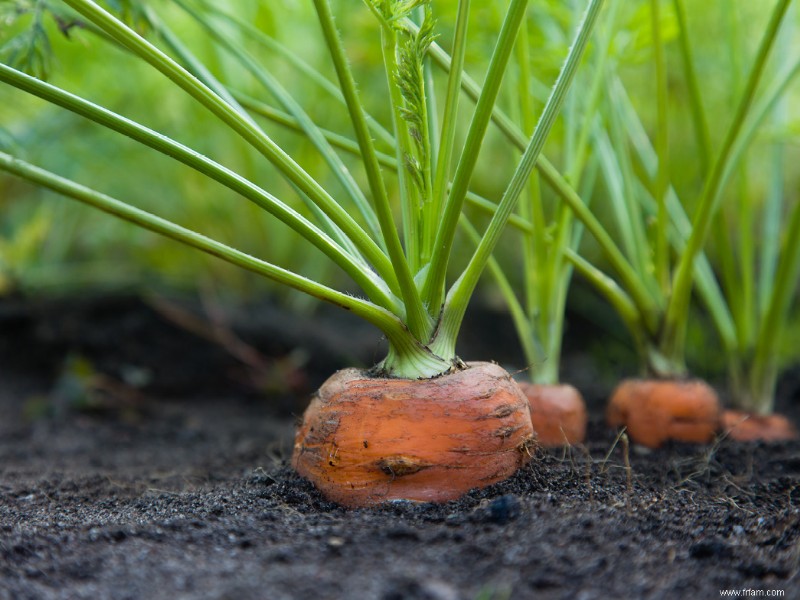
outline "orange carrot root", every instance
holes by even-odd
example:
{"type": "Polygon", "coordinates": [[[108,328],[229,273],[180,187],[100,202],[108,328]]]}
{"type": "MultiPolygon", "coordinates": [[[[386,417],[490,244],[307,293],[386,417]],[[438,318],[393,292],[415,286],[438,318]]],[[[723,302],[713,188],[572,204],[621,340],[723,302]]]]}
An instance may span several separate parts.
{"type": "Polygon", "coordinates": [[[707,384],[698,380],[642,380],[630,379],[622,382],[613,393],[606,414],[608,424],[613,427],[626,426],[628,434],[632,440],[642,445],[655,448],[670,440],[697,443],[708,443],[713,440],[720,426],[721,410],[716,392],[707,384]]]}
{"type": "Polygon", "coordinates": [[[545,385],[525,383],[521,383],[520,387],[528,399],[530,406],[532,424],[538,444],[545,447],[554,447],[582,443],[585,438],[588,418],[585,403],[579,391],[571,385],[545,385]]]}
{"type": "Polygon", "coordinates": [[[722,422],[723,429],[730,439],[742,442],[761,441],[773,442],[774,441],[793,440],[798,438],[798,433],[796,428],[785,416],[777,414],[765,415],[758,415],[742,411],[732,410],[723,411],[722,422]]]}
{"type": "Polygon", "coordinates": [[[490,363],[471,363],[468,368],[432,379],[418,380],[373,378],[356,369],[341,370],[326,381],[314,397],[296,434],[292,462],[297,472],[311,481],[328,499],[349,507],[370,506],[397,499],[442,502],[458,498],[472,488],[480,488],[507,478],[530,459],[529,448],[533,439],[528,403],[517,385],[501,367],[490,363]]]}

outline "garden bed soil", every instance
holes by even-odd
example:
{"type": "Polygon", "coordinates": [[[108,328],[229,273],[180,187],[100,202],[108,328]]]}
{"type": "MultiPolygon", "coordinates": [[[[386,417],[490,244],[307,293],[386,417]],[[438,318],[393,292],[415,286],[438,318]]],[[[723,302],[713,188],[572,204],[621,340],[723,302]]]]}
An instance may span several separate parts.
{"type": "MultiPolygon", "coordinates": [[[[118,297],[37,303],[19,299],[0,302],[0,599],[155,598],[454,600],[540,598],[719,598],[722,590],[780,590],[785,598],[800,598],[800,442],[738,444],[722,438],[709,446],[671,445],[653,452],[615,442],[615,434],[603,425],[602,410],[609,383],[606,375],[586,372],[592,361],[580,352],[566,355],[565,367],[584,374],[579,384],[590,404],[588,443],[565,450],[536,451],[531,464],[509,480],[445,505],[394,503],[378,509],[345,510],[328,502],[287,466],[294,425],[310,390],[335,368],[372,360],[381,350],[379,337],[366,326],[344,332],[337,313],[296,319],[275,308],[243,309],[212,326],[198,306],[118,297]]],[[[495,331],[495,356],[514,356],[513,335],[490,314],[473,313],[473,322],[495,331]]],[[[794,370],[781,381],[781,407],[796,423],[800,378],[794,370]]],[[[488,358],[487,348],[462,347],[466,359],[488,358]]]]}

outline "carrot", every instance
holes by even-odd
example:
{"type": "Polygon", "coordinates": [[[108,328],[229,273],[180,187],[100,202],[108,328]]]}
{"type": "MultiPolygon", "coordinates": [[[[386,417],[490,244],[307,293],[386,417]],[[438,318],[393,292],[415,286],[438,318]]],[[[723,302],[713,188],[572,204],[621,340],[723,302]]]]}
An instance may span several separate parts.
{"type": "Polygon", "coordinates": [[[292,462],[297,472],[314,483],[328,499],[349,507],[370,506],[397,499],[442,502],[458,498],[470,489],[483,487],[508,477],[530,459],[529,448],[534,439],[527,400],[505,370],[493,363],[470,363],[467,367],[435,378],[416,380],[372,377],[356,368],[339,371],[326,381],[314,397],[297,432],[292,462]]]}
{"type": "Polygon", "coordinates": [[[530,406],[532,424],[538,444],[545,447],[553,447],[581,443],[585,438],[587,422],[587,412],[583,398],[578,390],[569,384],[556,384],[550,385],[526,383],[520,383],[520,387],[527,398],[530,406]]]}
{"type": "Polygon", "coordinates": [[[740,442],[759,441],[771,441],[793,440],[798,438],[798,431],[785,416],[777,414],[762,415],[736,410],[725,410],[722,416],[722,424],[723,430],[729,438],[740,442]]]}
{"type": "Polygon", "coordinates": [[[686,380],[630,379],[622,382],[613,393],[606,414],[609,425],[613,427],[626,426],[628,434],[632,440],[642,445],[655,448],[670,440],[697,443],[707,443],[713,440],[720,426],[721,410],[716,392],[707,384],[699,380],[686,380]]]}

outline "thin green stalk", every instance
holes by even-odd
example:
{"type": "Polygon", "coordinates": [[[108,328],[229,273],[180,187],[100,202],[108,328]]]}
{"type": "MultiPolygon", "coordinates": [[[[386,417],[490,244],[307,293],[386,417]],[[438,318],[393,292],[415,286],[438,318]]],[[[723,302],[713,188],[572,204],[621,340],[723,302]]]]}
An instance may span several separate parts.
{"type": "MultiPolygon", "coordinates": [[[[781,221],[784,217],[784,142],[778,141],[773,144],[769,178],[769,188],[761,210],[762,223],[758,262],[756,266],[754,239],[748,240],[742,254],[750,257],[748,279],[742,278],[741,290],[735,289],[736,294],[746,297],[746,332],[748,336],[739,356],[732,356],[728,367],[734,384],[734,404],[741,408],[767,414],[773,411],[775,390],[780,364],[781,337],[788,315],[791,299],[794,295],[800,273],[797,265],[792,265],[800,251],[800,243],[797,239],[800,208],[798,204],[788,213],[788,226],[782,232],[781,221]]],[[[775,128],[786,127],[786,100],[782,93],[784,86],[779,75],[777,84],[766,94],[761,103],[769,110],[775,128]],[[773,89],[780,93],[773,95],[773,89]]],[[[778,43],[781,56],[789,56],[795,27],[788,27],[782,30],[778,43]]],[[[754,124],[759,124],[766,113],[757,110],[751,119],[754,124]]],[[[738,215],[745,227],[751,223],[752,216],[738,215]]],[[[747,125],[741,138],[748,137],[747,125]]],[[[754,237],[754,231],[748,227],[749,236],[754,237]]],[[[791,75],[794,69],[790,68],[787,72],[791,75]]],[[[747,171],[740,167],[737,171],[747,171]]]]}
{"type": "MultiPolygon", "coordinates": [[[[452,64],[448,77],[441,133],[434,180],[430,213],[437,216],[441,214],[447,192],[456,137],[458,109],[464,60],[466,52],[467,30],[470,8],[470,0],[459,0],[456,22],[452,64]]],[[[432,253],[432,240],[426,236],[425,240],[424,255],[428,261],[432,253]]]]}
{"type": "Polygon", "coordinates": [[[545,141],[559,113],[602,6],[604,0],[590,0],[574,41],[570,49],[528,146],[499,204],[496,212],[462,275],[448,291],[441,327],[436,339],[431,347],[435,349],[444,348],[443,354],[448,355],[449,348],[454,345],[456,335],[461,325],[468,303],[480,276],[500,237],[522,191],[536,163],[545,141]]]}
{"type": "Polygon", "coordinates": [[[623,116],[613,95],[613,87],[609,84],[609,95],[612,99],[608,112],[608,128],[610,135],[607,151],[610,159],[608,163],[616,177],[620,180],[622,196],[612,195],[610,199],[615,208],[618,228],[626,232],[626,249],[629,259],[636,268],[642,283],[648,287],[655,298],[662,302],[663,295],[654,274],[652,251],[648,229],[648,221],[644,218],[643,209],[636,193],[637,178],[634,171],[631,147],[628,140],[623,116]]]}
{"type": "Polygon", "coordinates": [[[428,341],[433,328],[433,323],[423,304],[402,248],[392,213],[384,181],[367,123],[363,106],[358,96],[354,79],[347,60],[339,33],[335,25],[328,0],[313,0],[319,20],[346,102],[364,161],[366,172],[381,230],[399,285],[406,310],[406,321],[413,335],[420,341],[428,341]]]}
{"type": "Polygon", "coordinates": [[[689,37],[684,0],[673,0],[679,34],[678,38],[683,70],[689,94],[689,101],[699,157],[699,170],[701,174],[707,172],[711,161],[711,151],[710,132],[702,101],[702,95],[695,68],[695,63],[689,37]]]}
{"type": "Polygon", "coordinates": [[[138,226],[202,251],[245,269],[257,273],[274,281],[345,309],[375,325],[385,333],[392,348],[394,358],[402,356],[404,366],[411,366],[406,373],[395,373],[399,376],[430,376],[447,370],[450,366],[448,362],[436,357],[410,336],[402,322],[394,315],[371,303],[337,291],[247,254],[161,218],[27,163],[0,151],[0,169],[36,184],[130,222],[138,226]]]}
{"type": "Polygon", "coordinates": [[[578,99],[572,94],[565,102],[563,113],[564,114],[563,139],[562,143],[564,158],[564,170],[568,179],[573,186],[574,184],[571,178],[571,174],[575,169],[575,162],[578,154],[576,150],[578,134],[578,99]]]}
{"type": "Polygon", "coordinates": [[[306,137],[317,150],[362,216],[374,239],[380,239],[380,230],[374,211],[347,167],[329,144],[320,130],[302,107],[273,75],[228,36],[222,34],[221,30],[181,0],[175,0],[178,5],[200,24],[203,29],[235,58],[299,123],[306,137]]]}
{"type": "MultiPolygon", "coordinates": [[[[207,11],[229,22],[244,32],[254,41],[269,51],[281,57],[298,72],[315,84],[324,92],[345,106],[346,102],[341,90],[324,75],[306,62],[294,51],[265,33],[253,25],[222,10],[214,3],[200,0],[200,5],[207,11]]],[[[377,140],[389,147],[395,146],[393,136],[378,122],[370,115],[366,113],[365,117],[370,128],[377,140]]]]}
{"type": "MultiPolygon", "coordinates": [[[[577,218],[595,239],[598,243],[603,254],[619,277],[623,286],[628,292],[642,315],[641,320],[653,336],[658,329],[658,310],[656,304],[649,291],[641,282],[638,275],[619,248],[611,236],[576,192],[565,182],[560,174],[548,163],[543,164],[540,157],[539,165],[541,174],[546,174],[546,181],[558,189],[561,198],[575,214],[577,218]]],[[[508,223],[523,231],[539,231],[536,226],[511,216],[508,223]]],[[[476,200],[475,206],[488,213],[496,213],[497,205],[485,199],[476,200]]]]}
{"type": "MultiPolygon", "coordinates": [[[[771,151],[772,155],[770,163],[769,186],[761,213],[760,244],[757,268],[756,318],[759,323],[763,319],[772,295],[773,285],[777,268],[784,207],[785,155],[786,143],[779,141],[774,143],[771,151]]],[[[778,75],[778,92],[774,105],[770,104],[770,113],[773,128],[786,128],[789,123],[788,107],[789,99],[783,94],[784,88],[779,84],[782,76],[778,75]]],[[[777,52],[784,57],[790,57],[798,29],[795,20],[790,21],[791,26],[784,28],[779,36],[777,52]]],[[[794,59],[794,66],[783,70],[791,76],[800,65],[800,60],[794,59]]],[[[768,103],[772,93],[768,92],[765,95],[768,103]]]]}
{"type": "Polygon", "coordinates": [[[617,137],[613,142],[605,129],[599,129],[596,133],[595,150],[607,188],[610,211],[614,218],[613,225],[615,225],[627,259],[633,270],[638,283],[653,300],[654,308],[659,311],[664,303],[664,297],[653,275],[651,249],[646,229],[647,222],[638,192],[638,180],[632,172],[632,166],[626,152],[630,147],[618,139],[624,134],[618,121],[612,128],[617,137]]]}
{"type": "Polygon", "coordinates": [[[693,220],[694,226],[685,250],[680,258],[673,278],[672,293],[667,307],[662,340],[664,353],[671,356],[682,356],[688,318],[689,301],[691,294],[695,259],[700,252],[705,242],[721,191],[724,176],[729,163],[734,146],[754,99],[756,90],[764,72],[767,59],[774,44],[778,31],[791,0],[778,0],[773,10],[769,24],[760,44],[753,66],[748,77],[745,89],[723,143],[722,148],[708,177],[693,220]]]}
{"type": "MultiPolygon", "coordinates": [[[[548,284],[547,269],[547,249],[546,236],[542,233],[547,229],[538,174],[533,172],[526,186],[524,201],[519,203],[519,216],[531,222],[531,235],[522,236],[523,275],[524,295],[527,316],[530,320],[535,322],[544,317],[539,312],[542,305],[546,303],[548,284]]],[[[529,28],[527,19],[522,22],[516,45],[516,58],[518,69],[517,93],[521,127],[523,132],[528,136],[532,135],[536,124],[530,90],[532,83],[529,28]]],[[[518,215],[511,215],[510,222],[518,215]]],[[[529,362],[533,362],[529,355],[529,362]]]]}
{"type": "MultiPolygon", "coordinates": [[[[651,332],[658,329],[657,307],[649,289],[639,281],[639,276],[619,249],[616,243],[566,180],[545,156],[541,155],[537,162],[536,167],[542,178],[571,209],[599,244],[604,254],[618,274],[642,313],[644,322],[651,332]]],[[[509,142],[523,152],[528,144],[526,138],[516,125],[499,107],[495,106],[492,110],[491,120],[509,142]]],[[[451,59],[442,48],[433,43],[429,50],[434,61],[444,70],[449,72],[451,68],[451,59]]],[[[465,73],[462,78],[462,91],[475,102],[479,98],[481,87],[465,73]]]]}
{"type": "Polygon", "coordinates": [[[519,27],[524,19],[528,0],[511,0],[494,50],[491,58],[484,85],[471,121],[462,153],[458,163],[449,195],[445,204],[434,247],[430,265],[423,288],[423,297],[432,312],[437,312],[442,304],[447,267],[452,248],[456,228],[466,194],[491,117],[500,87],[519,27]]]}
{"type": "MultiPolygon", "coordinates": [[[[185,46],[177,35],[167,27],[149,6],[145,6],[144,9],[149,25],[190,72],[230,105],[241,110],[240,111],[245,118],[250,118],[246,110],[243,110],[231,93],[189,49],[185,46]]],[[[117,43],[115,39],[104,36],[104,38],[113,43],[117,43]]]]}
{"type": "Polygon", "coordinates": [[[641,344],[641,340],[644,329],[641,320],[640,312],[628,294],[611,278],[572,249],[566,248],[564,255],[581,275],[594,286],[596,290],[608,300],[627,327],[639,346],[641,344]]]}
{"type": "MultiPolygon", "coordinates": [[[[289,114],[264,103],[246,94],[235,90],[230,90],[233,97],[246,109],[254,114],[298,133],[303,133],[303,129],[297,120],[289,114]]],[[[332,131],[319,127],[319,130],[331,146],[354,156],[360,157],[360,150],[357,141],[332,131]]],[[[397,170],[397,162],[395,157],[381,152],[376,152],[378,162],[382,166],[393,170],[397,170]]]]}
{"type": "Polygon", "coordinates": [[[615,33],[619,8],[623,4],[619,2],[612,2],[609,7],[607,17],[605,21],[606,28],[598,28],[596,59],[592,67],[592,75],[587,93],[582,104],[582,113],[587,116],[582,121],[575,145],[572,167],[568,170],[567,178],[573,187],[579,187],[584,169],[589,156],[590,144],[595,123],[595,119],[605,86],[605,80],[607,76],[607,67],[613,40],[606,35],[601,35],[606,29],[615,33]]]}
{"type": "MultiPolygon", "coordinates": [[[[528,366],[537,365],[541,363],[545,357],[535,343],[536,337],[531,323],[517,297],[514,289],[496,259],[491,257],[487,266],[501,295],[507,304],[513,320],[528,366]]],[[[480,242],[481,236],[463,213],[459,225],[476,248],[480,242]]]]}
{"type": "MultiPolygon", "coordinates": [[[[542,345],[546,348],[547,355],[551,358],[549,362],[554,379],[548,383],[558,383],[557,378],[563,341],[564,317],[568,292],[570,287],[574,268],[566,255],[568,251],[577,252],[584,230],[581,221],[575,222],[571,211],[563,205],[560,210],[559,236],[556,247],[557,255],[556,259],[551,261],[555,286],[553,297],[548,299],[551,305],[549,314],[553,315],[552,322],[542,322],[540,327],[545,333],[541,334],[544,341],[542,345]]],[[[590,202],[598,171],[597,160],[591,160],[585,174],[582,178],[580,196],[590,202]]]]}
{"type": "MultiPolygon", "coordinates": [[[[531,319],[539,312],[541,304],[540,297],[547,298],[548,294],[547,258],[548,254],[547,225],[544,208],[541,180],[538,172],[534,172],[529,179],[524,199],[520,204],[520,215],[512,215],[508,220],[509,225],[517,227],[516,220],[524,221],[525,216],[530,219],[528,235],[523,236],[523,261],[526,311],[531,319]]],[[[468,201],[472,204],[468,194],[468,201]]]]}
{"type": "Polygon", "coordinates": [[[268,211],[317,247],[354,279],[375,302],[393,311],[401,312],[397,300],[393,298],[383,282],[379,280],[369,268],[354,257],[348,254],[325,233],[291,208],[261,188],[208,158],[165,136],[72,94],[15,70],[0,63],[0,81],[62,107],[173,158],[233,190],[268,211]]]}
{"type": "Polygon", "coordinates": [[[733,144],[721,176],[719,186],[723,189],[731,177],[736,173],[742,157],[750,147],[752,140],[758,132],[760,126],[773,110],[776,104],[784,95],[787,89],[800,72],[800,58],[796,58],[792,64],[781,73],[767,91],[766,90],[757,106],[753,108],[746,120],[742,125],[741,133],[733,144]]]}
{"type": "Polygon", "coordinates": [[[401,167],[398,171],[398,181],[402,216],[403,232],[406,256],[412,273],[417,273],[421,266],[419,262],[420,254],[421,205],[422,199],[409,171],[414,156],[412,140],[402,114],[404,102],[397,80],[400,76],[397,59],[398,47],[397,32],[393,24],[383,23],[381,29],[382,49],[385,71],[387,75],[390,102],[396,142],[395,149],[397,162],[401,167]]]}
{"type": "Polygon", "coordinates": [[[737,320],[740,331],[740,347],[750,347],[756,327],[757,312],[756,308],[755,269],[755,244],[753,222],[755,217],[749,190],[747,171],[748,167],[747,155],[744,155],[740,163],[738,185],[737,218],[740,224],[738,231],[738,254],[739,300],[741,304],[741,314],[737,320]]]}
{"type": "MultiPolygon", "coordinates": [[[[737,346],[735,327],[731,314],[720,289],[715,275],[705,254],[701,252],[696,259],[695,268],[695,276],[699,294],[706,305],[721,339],[726,352],[734,353],[737,346]]],[[[655,151],[630,99],[618,78],[615,82],[615,97],[624,116],[625,128],[636,151],[635,155],[643,171],[650,177],[655,177],[658,166],[658,159],[655,151]]],[[[670,238],[670,242],[676,255],[681,255],[692,229],[692,225],[684,210],[683,206],[674,189],[670,186],[667,192],[667,206],[670,216],[673,234],[670,238]]],[[[642,188],[640,197],[644,203],[648,201],[649,190],[642,188]]],[[[647,207],[651,214],[657,210],[653,199],[652,206],[647,207]]]]}
{"type": "Polygon", "coordinates": [[[392,264],[380,248],[355,221],[326,191],[268,136],[235,108],[226,102],[169,57],[109,13],[90,0],[64,0],[68,5],[119,43],[154,67],[214,114],[273,163],[279,171],[313,200],[334,222],[358,248],[392,289],[397,289],[396,277],[392,264]]]}
{"type": "Polygon", "coordinates": [[[783,165],[785,153],[783,144],[776,144],[773,150],[772,169],[770,176],[770,187],[762,211],[761,248],[759,264],[758,296],[758,319],[763,317],[772,294],[778,263],[780,243],[780,232],[782,227],[783,213],[784,180],[783,165]]]}
{"type": "MultiPolygon", "coordinates": [[[[541,154],[535,166],[542,178],[571,209],[595,238],[606,256],[622,279],[645,317],[645,321],[654,329],[658,327],[655,317],[655,301],[650,295],[650,291],[638,281],[638,276],[611,237],[592,213],[586,207],[580,197],[559,171],[545,156],[541,154]]],[[[526,137],[512,120],[497,105],[492,108],[491,121],[513,146],[524,152],[528,143],[526,137]]],[[[444,71],[449,72],[452,66],[451,58],[441,47],[434,43],[430,46],[429,51],[432,58],[444,71]]],[[[470,77],[465,72],[462,76],[462,90],[472,101],[477,101],[481,93],[481,87],[470,77]]]]}
{"type": "MultiPolygon", "coordinates": [[[[466,198],[468,203],[490,217],[496,213],[497,209],[497,204],[473,192],[468,192],[466,198]]],[[[541,231],[528,220],[521,216],[513,214],[509,217],[508,224],[512,226],[529,237],[539,238],[544,236],[533,236],[534,232],[541,231]]]]}
{"type": "Polygon", "coordinates": [[[760,391],[759,396],[753,399],[756,404],[753,408],[762,413],[771,412],[774,395],[774,388],[777,377],[779,340],[782,335],[793,296],[800,280],[800,203],[796,203],[790,216],[774,284],[773,293],[757,338],[749,382],[751,389],[760,391]]]}
{"type": "MultiPolygon", "coordinates": [[[[235,108],[256,127],[258,126],[247,111],[242,106],[234,96],[206,67],[201,61],[197,59],[181,41],[158,17],[150,8],[146,6],[145,10],[148,21],[155,32],[159,35],[166,45],[180,60],[186,68],[204,84],[229,104],[235,108]]],[[[292,185],[295,191],[314,216],[345,251],[356,257],[362,258],[358,249],[325,213],[301,190],[296,185],[292,185]]]]}
{"type": "Polygon", "coordinates": [[[655,256],[656,279],[661,287],[662,293],[666,295],[669,293],[670,279],[670,259],[667,235],[669,220],[666,204],[666,195],[669,184],[669,129],[667,71],[663,40],[661,35],[660,0],[651,0],[651,20],[653,36],[657,106],[656,151],[659,158],[654,190],[657,206],[655,256]]]}
{"type": "Polygon", "coordinates": [[[712,229],[711,234],[714,243],[717,267],[720,283],[727,299],[727,303],[732,317],[732,323],[735,330],[736,340],[735,346],[739,347],[742,341],[740,327],[741,321],[740,317],[741,299],[738,294],[739,283],[738,279],[737,256],[733,241],[734,233],[731,229],[726,210],[719,210],[711,225],[712,229]]]}

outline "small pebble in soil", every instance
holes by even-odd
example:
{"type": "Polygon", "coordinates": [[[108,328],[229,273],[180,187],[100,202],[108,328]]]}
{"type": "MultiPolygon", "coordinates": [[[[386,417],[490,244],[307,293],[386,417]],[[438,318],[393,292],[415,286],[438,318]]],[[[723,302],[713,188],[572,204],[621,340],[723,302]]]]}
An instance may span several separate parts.
{"type": "Polygon", "coordinates": [[[519,499],[515,495],[507,494],[492,500],[488,505],[478,508],[474,514],[474,520],[500,524],[504,524],[518,517],[521,511],[521,504],[519,499]]]}
{"type": "Polygon", "coordinates": [[[443,581],[435,579],[421,580],[423,581],[405,580],[396,580],[390,583],[391,589],[384,593],[381,600],[403,600],[410,598],[425,600],[458,600],[460,597],[456,589],[449,584],[443,581]]]}
{"type": "Polygon", "coordinates": [[[338,548],[342,547],[345,543],[344,539],[340,537],[330,537],[327,541],[327,545],[331,548],[338,548]]]}
{"type": "Polygon", "coordinates": [[[715,557],[720,558],[725,558],[733,555],[732,548],[727,544],[718,540],[703,540],[692,545],[689,550],[690,557],[697,559],[703,559],[715,557]]]}
{"type": "Polygon", "coordinates": [[[466,520],[463,514],[457,513],[450,513],[445,519],[445,523],[449,526],[456,527],[462,525],[466,520]]]}
{"type": "Polygon", "coordinates": [[[267,487],[275,483],[277,481],[262,468],[259,467],[253,470],[253,471],[247,479],[247,483],[251,485],[267,487]]]}
{"type": "Polygon", "coordinates": [[[418,533],[414,530],[408,527],[400,525],[386,530],[385,534],[387,538],[394,540],[406,539],[415,541],[419,539],[418,533]]]}

